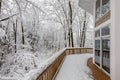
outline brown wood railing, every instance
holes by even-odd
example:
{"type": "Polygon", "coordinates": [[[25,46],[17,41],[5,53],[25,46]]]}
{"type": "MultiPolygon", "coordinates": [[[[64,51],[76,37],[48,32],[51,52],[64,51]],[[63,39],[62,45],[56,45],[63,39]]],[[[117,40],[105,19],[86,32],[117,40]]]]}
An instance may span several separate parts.
{"type": "Polygon", "coordinates": [[[55,77],[55,75],[59,70],[60,66],[63,62],[65,57],[66,57],[66,55],[74,54],[87,53],[92,53],[92,48],[67,48],[67,49],[63,51],[59,57],[50,65],[45,69],[47,70],[45,70],[38,76],[36,80],[53,80],[53,77],[55,77]]]}

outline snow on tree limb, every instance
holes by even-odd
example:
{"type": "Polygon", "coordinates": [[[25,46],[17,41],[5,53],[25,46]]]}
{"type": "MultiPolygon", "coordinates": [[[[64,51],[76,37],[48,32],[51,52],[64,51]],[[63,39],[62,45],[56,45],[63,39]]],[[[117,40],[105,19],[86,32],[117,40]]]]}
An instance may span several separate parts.
{"type": "Polygon", "coordinates": [[[5,35],[5,31],[4,30],[0,28],[0,38],[4,37],[5,35]]]}

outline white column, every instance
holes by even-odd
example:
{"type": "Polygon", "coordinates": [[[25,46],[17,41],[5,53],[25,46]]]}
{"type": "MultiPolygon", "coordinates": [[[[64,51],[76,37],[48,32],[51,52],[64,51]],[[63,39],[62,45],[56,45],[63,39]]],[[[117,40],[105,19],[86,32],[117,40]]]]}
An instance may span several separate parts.
{"type": "Polygon", "coordinates": [[[111,0],[111,60],[110,58],[111,62],[111,80],[120,80],[120,0],[111,0]]]}
{"type": "Polygon", "coordinates": [[[93,62],[95,65],[95,24],[96,18],[95,20],[96,13],[95,15],[96,9],[96,1],[94,1],[93,10],[93,25],[94,29],[93,34],[93,62]]]}

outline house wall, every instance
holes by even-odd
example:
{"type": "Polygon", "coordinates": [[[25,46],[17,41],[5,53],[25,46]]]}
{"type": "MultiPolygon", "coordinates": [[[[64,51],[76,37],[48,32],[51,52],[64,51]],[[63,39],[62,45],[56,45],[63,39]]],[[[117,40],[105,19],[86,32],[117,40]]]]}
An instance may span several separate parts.
{"type": "Polygon", "coordinates": [[[120,8],[119,10],[120,6],[120,0],[111,0],[111,80],[120,80],[120,8]]]}
{"type": "MultiPolygon", "coordinates": [[[[120,6],[120,0],[110,0],[111,10],[111,18],[97,27],[98,28],[94,28],[94,31],[105,26],[106,25],[110,23],[111,26],[109,27],[111,28],[110,31],[111,29],[110,34],[111,32],[110,37],[110,43],[111,41],[110,46],[111,44],[110,49],[110,65],[111,63],[110,68],[110,74],[111,80],[120,80],[120,8],[119,10],[120,6]]],[[[95,10],[95,6],[94,4],[94,9],[93,13],[94,19],[94,25],[95,23],[95,12],[94,14],[95,10]]],[[[95,45],[94,43],[96,42],[93,42],[94,46],[93,50],[94,48],[95,50],[95,45]]],[[[93,59],[93,63],[95,63],[94,59],[93,59]]],[[[96,33],[92,34],[95,35],[95,34],[96,33]]],[[[96,38],[94,37],[93,37],[94,39],[96,38]]],[[[94,3],[95,5],[95,0],[94,3]]],[[[93,52],[95,53],[94,50],[93,52]]],[[[96,57],[92,57],[94,58],[96,57]]]]}
{"type": "MultiPolygon", "coordinates": [[[[93,35],[93,53],[95,56],[95,35],[94,37],[95,33],[95,28],[92,28],[94,29],[93,32],[94,30],[93,35]]],[[[93,5],[93,26],[95,27],[95,11],[96,5],[93,5]]],[[[93,62],[95,65],[95,57],[93,57],[93,62]]],[[[94,3],[95,4],[96,4],[95,0],[94,3]]]]}
{"type": "MultiPolygon", "coordinates": [[[[111,24],[110,29],[111,27],[111,35],[110,39],[111,43],[110,46],[111,44],[110,49],[110,65],[111,63],[110,69],[111,73],[110,74],[111,80],[120,80],[120,35],[119,37],[120,33],[120,9],[119,11],[120,5],[120,0],[111,0],[111,19],[110,19],[97,27],[94,29],[96,30],[103,27],[108,24],[110,23],[111,24]]],[[[94,21],[95,23],[95,18],[94,21]]],[[[95,14],[94,15],[95,17],[95,14]]]]}
{"type": "MultiPolygon", "coordinates": [[[[111,22],[111,18],[101,24],[96,26],[95,23],[96,22],[95,17],[96,16],[95,13],[96,5],[94,5],[94,16],[93,14],[94,18],[94,28],[95,26],[94,31],[94,46],[93,50],[94,48],[94,53],[93,62],[97,67],[104,71],[106,74],[110,76],[110,74],[102,68],[102,53],[103,55],[102,50],[102,39],[104,39],[103,36],[96,39],[100,39],[100,45],[101,43],[100,48],[101,51],[100,52],[100,66],[99,66],[96,64],[95,63],[95,39],[96,41],[95,35],[95,31],[98,30],[99,30],[107,26],[107,25],[110,25],[109,28],[110,26],[110,30],[111,30],[111,22]]],[[[106,39],[108,37],[108,39],[111,35],[111,31],[110,32],[110,35],[108,36],[105,36],[106,39]]],[[[110,56],[112,56],[111,53],[111,49],[110,52],[110,56]]],[[[96,4],[96,1],[94,1],[94,4],[96,4]]],[[[110,39],[110,41],[111,41],[111,40],[110,39]]],[[[111,61],[111,60],[110,59],[110,61],[111,61]]]]}

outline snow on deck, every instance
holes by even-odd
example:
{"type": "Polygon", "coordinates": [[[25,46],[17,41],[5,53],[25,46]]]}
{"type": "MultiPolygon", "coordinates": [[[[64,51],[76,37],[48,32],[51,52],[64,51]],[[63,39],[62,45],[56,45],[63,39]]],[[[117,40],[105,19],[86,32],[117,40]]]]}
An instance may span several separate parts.
{"type": "Polygon", "coordinates": [[[68,55],[63,63],[63,64],[59,72],[58,71],[58,75],[57,75],[55,80],[92,80],[94,79],[91,79],[89,73],[91,73],[91,71],[87,65],[87,61],[91,56],[92,58],[92,54],[77,54],[75,55],[68,55]]]}

